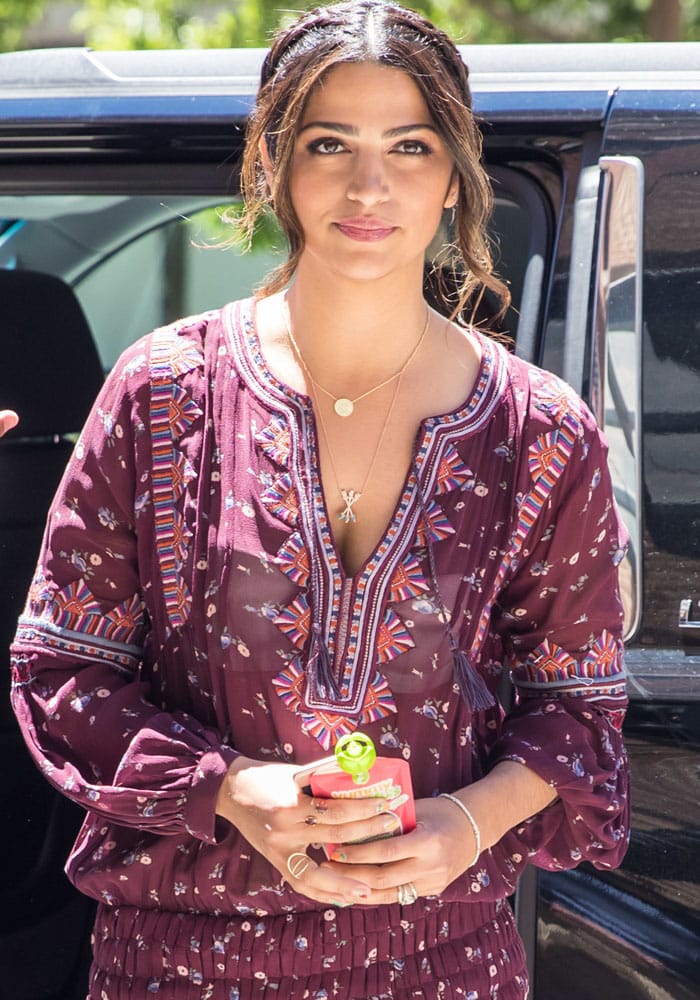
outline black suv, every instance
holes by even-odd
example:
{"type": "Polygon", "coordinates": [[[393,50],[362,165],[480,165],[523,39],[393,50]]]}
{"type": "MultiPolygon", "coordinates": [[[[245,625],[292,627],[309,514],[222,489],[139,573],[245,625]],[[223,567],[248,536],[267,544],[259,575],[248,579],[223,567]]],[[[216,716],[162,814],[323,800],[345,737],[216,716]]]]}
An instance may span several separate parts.
{"type": "MultiPolygon", "coordinates": [[[[465,49],[485,139],[485,158],[497,193],[492,228],[499,247],[499,270],[511,283],[514,306],[505,321],[517,353],[563,375],[589,402],[607,434],[617,499],[633,540],[622,578],[627,614],[631,705],[625,732],[633,768],[633,835],[627,859],[619,872],[599,872],[587,867],[556,875],[527,871],[514,903],[532,963],[534,1000],[690,1000],[697,996],[700,961],[700,610],[700,44],[476,47],[465,49]]],[[[248,257],[219,246],[226,235],[218,210],[235,202],[242,131],[257,85],[261,51],[99,53],[78,49],[2,54],[0,65],[0,406],[18,409],[22,424],[0,442],[0,646],[6,650],[31,576],[48,502],[90,402],[121,348],[156,325],[246,294],[279,255],[274,233],[264,233],[248,257]]],[[[0,992],[13,1000],[74,1000],[85,995],[91,904],[74,893],[60,870],[80,818],[72,804],[54,794],[30,762],[5,697],[0,715],[0,751],[4,812],[0,856],[0,992]]]]}

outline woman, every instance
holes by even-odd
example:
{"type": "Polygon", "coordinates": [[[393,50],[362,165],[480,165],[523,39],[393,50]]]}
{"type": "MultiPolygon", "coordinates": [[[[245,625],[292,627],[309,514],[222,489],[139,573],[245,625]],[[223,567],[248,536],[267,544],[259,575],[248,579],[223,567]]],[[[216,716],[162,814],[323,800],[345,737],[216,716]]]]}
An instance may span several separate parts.
{"type": "Polygon", "coordinates": [[[555,870],[586,860],[605,868],[620,862],[627,838],[627,780],[620,731],[624,700],[616,569],[624,547],[599,434],[585,406],[558,380],[516,359],[465,321],[485,292],[508,295],[493,273],[483,229],[490,205],[465,71],[454,45],[420,16],[398,7],[362,0],[312,11],[277,37],[265,62],[242,171],[248,229],[270,204],[289,238],[289,261],[255,297],[157,331],[125,353],[94,408],[52,510],[46,542],[14,648],[14,704],[32,751],[50,781],[89,810],[67,868],[76,886],[98,899],[90,998],[400,997],[521,998],[528,994],[523,952],[507,901],[527,860],[555,870]],[[342,735],[358,729],[411,764],[418,821],[417,830],[394,838],[387,802],[310,799],[294,780],[299,767],[326,755],[342,735]],[[425,249],[453,215],[455,245],[444,267],[424,270],[425,249]],[[505,717],[496,690],[507,667],[517,684],[517,704],[505,717]],[[344,845],[327,861],[313,846],[328,841],[344,845]]]}

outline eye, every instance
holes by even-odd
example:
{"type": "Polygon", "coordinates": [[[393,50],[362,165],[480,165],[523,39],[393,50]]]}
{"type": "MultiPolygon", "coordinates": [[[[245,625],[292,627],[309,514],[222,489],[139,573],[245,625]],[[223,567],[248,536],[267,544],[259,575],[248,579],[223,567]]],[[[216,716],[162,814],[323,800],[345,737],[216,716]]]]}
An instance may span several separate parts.
{"type": "Polygon", "coordinates": [[[332,155],[345,151],[345,146],[339,139],[332,137],[321,137],[310,142],[307,146],[307,150],[311,153],[319,155],[332,155]]]}
{"type": "Polygon", "coordinates": [[[406,139],[399,142],[395,148],[398,152],[410,155],[431,155],[432,149],[425,143],[416,139],[406,139]]]}

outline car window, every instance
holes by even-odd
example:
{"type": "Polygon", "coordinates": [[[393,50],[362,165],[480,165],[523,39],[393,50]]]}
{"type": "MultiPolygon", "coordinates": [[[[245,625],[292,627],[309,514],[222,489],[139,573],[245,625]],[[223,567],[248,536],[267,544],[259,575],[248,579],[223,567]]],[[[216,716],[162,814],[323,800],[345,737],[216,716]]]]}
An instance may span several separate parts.
{"type": "MultiPolygon", "coordinates": [[[[0,233],[0,266],[48,272],[60,277],[72,286],[87,316],[105,372],[111,368],[123,349],[143,334],[160,325],[219,306],[248,294],[284,257],[285,240],[271,221],[262,226],[249,253],[234,244],[232,227],[222,218],[232,205],[198,195],[174,197],[104,195],[48,195],[0,198],[0,217],[7,219],[0,233]]],[[[527,279],[535,235],[541,228],[527,199],[509,193],[502,171],[491,225],[498,273],[510,284],[514,304],[506,319],[505,330],[515,341],[524,298],[534,295],[527,279]]],[[[542,291],[538,283],[534,293],[538,302],[542,291]]],[[[537,315],[537,305],[527,315],[537,315]]]]}

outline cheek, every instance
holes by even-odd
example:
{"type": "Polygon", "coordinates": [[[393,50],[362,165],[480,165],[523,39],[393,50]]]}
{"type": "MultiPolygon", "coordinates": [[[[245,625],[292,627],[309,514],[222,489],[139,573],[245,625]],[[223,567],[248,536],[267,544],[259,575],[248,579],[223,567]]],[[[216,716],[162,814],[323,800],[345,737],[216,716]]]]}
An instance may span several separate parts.
{"type": "Polygon", "coordinates": [[[330,188],[328,177],[324,176],[323,172],[306,167],[304,170],[290,171],[288,187],[290,198],[299,217],[318,208],[328,193],[330,188]]]}

